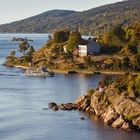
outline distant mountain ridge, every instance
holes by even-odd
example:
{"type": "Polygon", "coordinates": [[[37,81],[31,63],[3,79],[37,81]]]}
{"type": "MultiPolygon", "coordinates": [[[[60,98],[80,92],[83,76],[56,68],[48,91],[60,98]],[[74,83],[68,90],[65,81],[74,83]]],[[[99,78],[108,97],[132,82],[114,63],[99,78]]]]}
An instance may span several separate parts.
{"type": "Polygon", "coordinates": [[[140,0],[129,0],[127,1],[119,2],[95,8],[81,12],[66,10],[54,10],[48,11],[38,15],[22,20],[14,22],[7,24],[0,25],[0,32],[5,32],[24,33],[46,33],[51,32],[54,30],[62,28],[68,28],[73,29],[78,28],[81,33],[85,35],[98,35],[118,24],[130,24],[136,21],[140,21],[140,0]]]}

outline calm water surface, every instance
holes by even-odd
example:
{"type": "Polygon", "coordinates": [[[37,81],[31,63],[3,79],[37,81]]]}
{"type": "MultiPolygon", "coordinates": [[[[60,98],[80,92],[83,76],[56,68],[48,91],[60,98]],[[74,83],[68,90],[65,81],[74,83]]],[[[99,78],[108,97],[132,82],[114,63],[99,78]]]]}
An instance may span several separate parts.
{"type": "Polygon", "coordinates": [[[50,78],[28,77],[22,75],[23,71],[22,70],[13,68],[11,69],[2,66],[2,64],[5,60],[6,55],[8,55],[12,49],[17,50],[18,43],[10,41],[12,37],[28,37],[34,40],[32,43],[35,47],[37,49],[47,41],[47,34],[0,34],[0,140],[140,140],[140,133],[130,133],[118,130],[113,129],[110,127],[103,124],[103,122],[95,118],[92,118],[87,115],[80,113],[77,111],[70,111],[72,112],[65,111],[53,112],[49,110],[43,110],[43,108],[46,108],[48,102],[53,101],[58,103],[67,102],[72,102],[80,95],[84,94],[88,88],[92,87],[96,87],[98,82],[102,76],[100,75],[92,76],[80,75],[70,75],[56,74],[55,77],[50,78]],[[82,116],[87,119],[83,121],[79,119],[82,116]]]}

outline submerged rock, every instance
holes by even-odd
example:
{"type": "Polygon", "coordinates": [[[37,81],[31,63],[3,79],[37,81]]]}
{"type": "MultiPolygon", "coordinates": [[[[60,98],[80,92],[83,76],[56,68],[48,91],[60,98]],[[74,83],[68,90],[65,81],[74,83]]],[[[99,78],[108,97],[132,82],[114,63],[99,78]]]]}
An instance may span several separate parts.
{"type": "Polygon", "coordinates": [[[81,120],[85,120],[85,118],[83,117],[80,118],[81,120]]]}

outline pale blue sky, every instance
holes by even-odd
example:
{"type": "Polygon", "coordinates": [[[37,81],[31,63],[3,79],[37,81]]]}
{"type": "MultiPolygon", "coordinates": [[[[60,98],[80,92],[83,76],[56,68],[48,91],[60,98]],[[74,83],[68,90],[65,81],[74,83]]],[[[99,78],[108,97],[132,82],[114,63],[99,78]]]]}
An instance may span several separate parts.
{"type": "Polygon", "coordinates": [[[94,7],[98,7],[98,6],[110,3],[114,3],[123,0],[0,0],[0,24],[6,23],[22,19],[38,14],[39,14],[46,11],[54,9],[59,9],[74,10],[81,11],[93,8],[94,7]]]}

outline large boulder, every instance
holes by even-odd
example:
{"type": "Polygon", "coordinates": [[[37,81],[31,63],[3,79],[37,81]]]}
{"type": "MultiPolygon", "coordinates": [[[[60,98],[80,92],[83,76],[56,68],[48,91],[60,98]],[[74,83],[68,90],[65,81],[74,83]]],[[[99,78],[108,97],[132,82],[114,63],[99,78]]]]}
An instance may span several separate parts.
{"type": "Polygon", "coordinates": [[[138,117],[134,119],[133,119],[132,123],[134,124],[132,125],[138,126],[140,130],[140,116],[138,117]]]}
{"type": "Polygon", "coordinates": [[[124,122],[122,126],[122,129],[128,131],[135,131],[136,129],[136,127],[130,122],[124,122]]]}
{"type": "Polygon", "coordinates": [[[101,93],[97,91],[92,95],[91,100],[91,102],[90,106],[94,109],[96,115],[99,116],[100,116],[105,113],[106,110],[108,106],[107,96],[103,93],[101,93]]]}
{"type": "Polygon", "coordinates": [[[114,109],[112,106],[109,106],[105,113],[103,114],[105,114],[104,117],[104,122],[109,125],[113,123],[117,118],[118,120],[119,115],[118,114],[114,109]]]}
{"type": "Polygon", "coordinates": [[[112,90],[109,89],[107,92],[108,99],[109,101],[112,105],[116,112],[120,115],[122,115],[125,119],[125,120],[129,121],[134,123],[133,124],[138,126],[139,128],[140,126],[140,119],[137,117],[140,116],[140,104],[137,102],[132,100],[126,96],[119,94],[121,95],[111,92],[114,90],[110,89],[112,90]]]}
{"type": "Polygon", "coordinates": [[[56,106],[58,105],[54,102],[50,102],[49,104],[48,102],[48,106],[51,110],[54,106],[56,106]]]}
{"type": "Polygon", "coordinates": [[[90,105],[90,100],[89,99],[85,99],[79,108],[79,110],[81,110],[85,111],[90,105]]]}
{"type": "Polygon", "coordinates": [[[121,128],[124,122],[125,122],[122,116],[119,117],[119,118],[112,123],[112,126],[115,128],[121,128]]]}
{"type": "Polygon", "coordinates": [[[79,107],[82,105],[86,98],[86,95],[81,95],[83,96],[78,97],[76,101],[75,100],[75,104],[79,107]]]}

